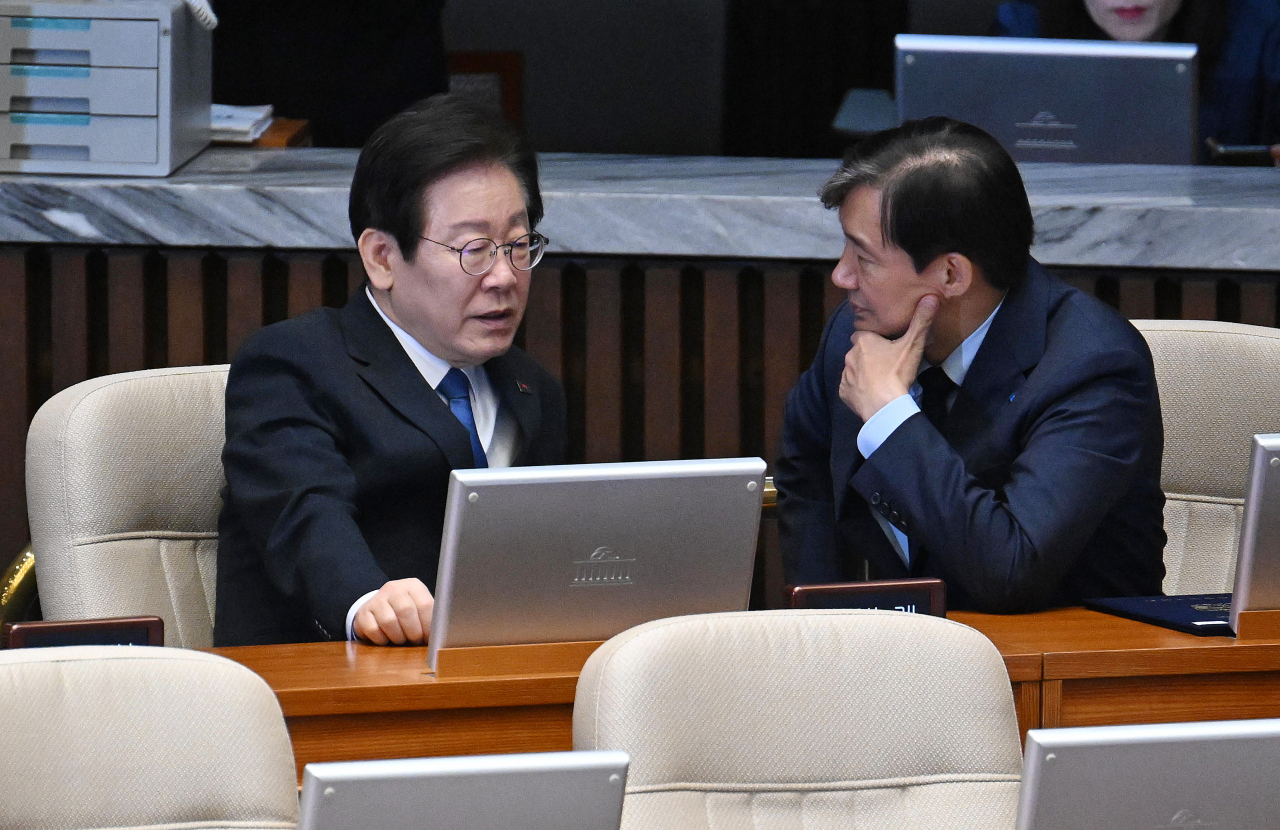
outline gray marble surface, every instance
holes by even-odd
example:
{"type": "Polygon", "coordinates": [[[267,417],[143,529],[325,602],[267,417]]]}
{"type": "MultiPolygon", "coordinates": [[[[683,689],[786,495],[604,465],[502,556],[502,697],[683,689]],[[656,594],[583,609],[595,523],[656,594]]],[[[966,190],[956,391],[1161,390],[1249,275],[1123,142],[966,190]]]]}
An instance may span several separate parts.
{"type": "MultiPolygon", "coordinates": [[[[15,243],[112,244],[226,248],[350,249],[346,204],[356,151],[323,149],[251,150],[214,148],[166,179],[35,176],[0,176],[0,241],[15,243]]],[[[549,154],[542,157],[541,171],[546,217],[540,229],[553,240],[551,251],[564,254],[637,255],[742,259],[831,259],[839,254],[841,240],[835,216],[821,207],[815,192],[836,165],[833,161],[549,154]]],[[[1037,223],[1036,257],[1055,265],[1280,271],[1280,170],[1182,167],[1029,164],[1022,167],[1037,223]]]]}

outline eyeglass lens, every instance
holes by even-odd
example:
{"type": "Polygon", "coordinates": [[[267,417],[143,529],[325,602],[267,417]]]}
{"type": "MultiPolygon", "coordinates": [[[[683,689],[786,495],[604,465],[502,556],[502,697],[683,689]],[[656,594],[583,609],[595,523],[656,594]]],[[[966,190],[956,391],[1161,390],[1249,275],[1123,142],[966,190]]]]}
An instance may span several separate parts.
{"type": "Polygon", "coordinates": [[[499,248],[506,248],[509,259],[513,267],[520,270],[530,270],[541,260],[545,247],[545,238],[535,232],[520,237],[508,244],[500,245],[489,239],[477,239],[465,245],[459,252],[461,267],[469,274],[478,276],[488,272],[493,266],[499,248]]]}

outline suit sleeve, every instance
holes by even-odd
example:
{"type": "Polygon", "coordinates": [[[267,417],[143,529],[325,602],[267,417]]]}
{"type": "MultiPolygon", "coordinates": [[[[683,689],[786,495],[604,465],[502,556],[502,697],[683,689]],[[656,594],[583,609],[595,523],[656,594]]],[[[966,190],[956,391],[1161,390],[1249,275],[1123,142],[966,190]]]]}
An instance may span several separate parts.
{"type": "Polygon", "coordinates": [[[269,581],[286,596],[303,598],[323,630],[332,637],[343,637],[347,611],[359,597],[382,586],[388,579],[376,562],[356,522],[356,477],[342,451],[342,436],[313,374],[278,348],[266,347],[261,340],[248,344],[229,373],[226,397],[226,443],[223,454],[228,499],[256,549],[262,552],[269,581]]]}
{"type": "Polygon", "coordinates": [[[1088,355],[1068,369],[1037,371],[1035,382],[1047,384],[1037,395],[1047,403],[1027,412],[1018,450],[1006,470],[967,472],[962,458],[921,413],[904,422],[855,473],[851,484],[865,499],[877,492],[911,518],[911,538],[923,540],[930,556],[940,560],[948,579],[963,588],[979,610],[1014,613],[1044,607],[1103,519],[1129,488],[1154,425],[1159,425],[1159,404],[1149,356],[1125,348],[1088,355]]]}
{"type": "Polygon", "coordinates": [[[831,424],[829,403],[824,381],[823,369],[831,333],[838,315],[838,311],[828,323],[820,342],[814,362],[802,375],[787,399],[784,411],[780,455],[775,464],[774,481],[778,494],[779,538],[785,578],[788,584],[809,584],[837,581],[842,576],[837,562],[834,535],[834,502],[831,477],[831,424]]]}

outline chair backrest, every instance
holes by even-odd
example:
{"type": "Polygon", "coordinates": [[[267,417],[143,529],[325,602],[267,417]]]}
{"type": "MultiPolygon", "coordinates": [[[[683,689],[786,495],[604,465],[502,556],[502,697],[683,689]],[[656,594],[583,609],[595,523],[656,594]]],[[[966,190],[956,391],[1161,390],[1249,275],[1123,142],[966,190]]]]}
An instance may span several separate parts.
{"type": "Polygon", "coordinates": [[[804,610],[710,614],[660,620],[633,628],[609,640],[589,659],[579,678],[574,711],[574,749],[622,749],[631,754],[623,830],[652,827],[704,830],[714,827],[751,827],[762,830],[798,827],[1013,827],[1022,759],[1010,680],[998,650],[977,631],[944,619],[896,612],[804,610]]]}
{"type": "Polygon", "coordinates": [[[1169,595],[1232,591],[1252,435],[1280,432],[1280,330],[1240,324],[1189,320],[1134,320],[1151,348],[1159,389],[1165,433],[1161,483],[1167,497],[1164,515],[1168,542],[1165,551],[1166,576],[1163,587],[1169,595]]]}
{"type": "Polygon", "coordinates": [[[226,365],[153,370],[106,376],[80,383],[55,395],[35,414],[27,442],[27,498],[41,609],[46,619],[74,619],[155,614],[164,620],[166,645],[200,649],[212,645],[218,516],[223,475],[220,456],[224,441],[226,365]]]}
{"type": "Polygon", "coordinates": [[[0,651],[0,782],[0,827],[30,830],[127,828],[131,830],[230,827],[240,828],[293,828],[297,812],[296,775],[289,738],[278,702],[266,682],[245,667],[221,657],[185,650],[142,647],[93,646],[0,651]]]}

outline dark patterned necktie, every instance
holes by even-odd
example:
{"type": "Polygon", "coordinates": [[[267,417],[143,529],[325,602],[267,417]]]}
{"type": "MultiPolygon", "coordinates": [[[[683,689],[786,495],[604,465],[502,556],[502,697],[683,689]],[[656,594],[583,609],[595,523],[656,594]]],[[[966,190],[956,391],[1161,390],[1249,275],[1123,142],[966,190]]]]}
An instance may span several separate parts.
{"type": "Polygon", "coordinates": [[[470,401],[470,384],[464,372],[457,368],[451,368],[436,388],[437,392],[444,393],[451,411],[468,431],[474,460],[474,467],[479,468],[487,468],[487,458],[480,440],[470,401]]]}
{"type": "Polygon", "coordinates": [[[921,372],[916,379],[923,391],[920,402],[920,407],[925,416],[940,432],[944,430],[948,414],[948,398],[957,387],[940,366],[933,366],[921,372]]]}

